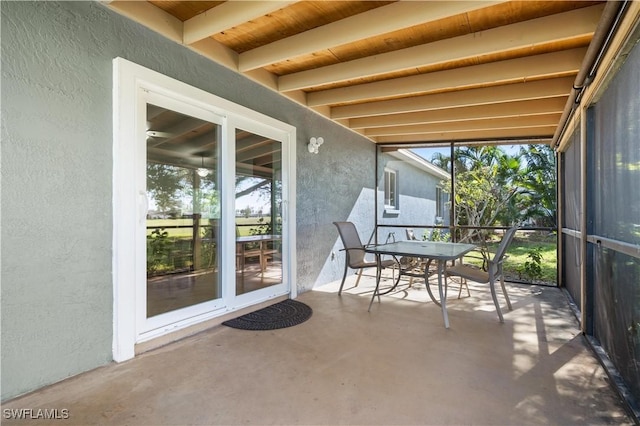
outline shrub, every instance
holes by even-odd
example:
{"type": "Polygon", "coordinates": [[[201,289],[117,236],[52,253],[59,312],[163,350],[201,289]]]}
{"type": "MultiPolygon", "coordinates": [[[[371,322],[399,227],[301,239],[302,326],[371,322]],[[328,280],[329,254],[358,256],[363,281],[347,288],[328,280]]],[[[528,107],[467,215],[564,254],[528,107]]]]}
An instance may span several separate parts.
{"type": "Polygon", "coordinates": [[[528,251],[527,256],[528,260],[522,265],[518,267],[518,273],[520,278],[522,279],[523,275],[529,279],[529,280],[533,281],[542,277],[542,260],[543,260],[541,247],[533,247],[528,251]]]}
{"type": "Polygon", "coordinates": [[[147,272],[149,276],[165,269],[171,243],[168,237],[168,232],[163,228],[152,230],[150,235],[147,236],[148,242],[147,265],[147,272]]]}

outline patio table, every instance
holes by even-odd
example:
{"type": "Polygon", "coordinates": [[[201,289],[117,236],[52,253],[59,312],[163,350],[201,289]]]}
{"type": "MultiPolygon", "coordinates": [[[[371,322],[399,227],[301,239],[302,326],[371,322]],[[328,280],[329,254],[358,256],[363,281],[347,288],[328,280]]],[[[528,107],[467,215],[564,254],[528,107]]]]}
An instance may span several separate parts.
{"type": "MultiPolygon", "coordinates": [[[[443,289],[443,282],[444,268],[447,261],[457,259],[476,248],[474,244],[468,244],[445,242],[415,241],[399,241],[391,243],[366,246],[365,252],[375,254],[377,264],[376,287],[369,306],[369,310],[376,295],[380,298],[379,287],[381,275],[381,257],[384,255],[390,255],[397,259],[398,256],[404,256],[437,261],[438,286],[440,301],[435,299],[430,289],[428,282],[428,268],[425,268],[424,277],[427,290],[432,300],[441,307],[445,328],[449,328],[449,323],[446,305],[446,295],[443,289]]],[[[411,275],[411,274],[399,268],[399,274],[404,275],[411,275]]],[[[392,289],[398,284],[399,278],[395,283],[392,289]]]]}

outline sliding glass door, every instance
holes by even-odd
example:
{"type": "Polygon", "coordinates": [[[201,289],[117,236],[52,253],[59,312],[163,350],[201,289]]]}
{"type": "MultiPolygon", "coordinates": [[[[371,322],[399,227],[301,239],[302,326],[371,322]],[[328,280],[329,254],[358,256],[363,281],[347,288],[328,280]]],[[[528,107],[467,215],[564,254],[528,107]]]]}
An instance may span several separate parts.
{"type": "Polygon", "coordinates": [[[114,197],[113,201],[114,237],[114,360],[121,361],[134,357],[135,345],[174,331],[279,297],[295,297],[295,228],[295,127],[117,57],[114,61],[114,197]]]}
{"type": "Polygon", "coordinates": [[[145,307],[140,309],[140,318],[144,323],[143,330],[148,331],[170,324],[181,319],[221,307],[223,294],[220,263],[220,227],[224,220],[221,207],[222,178],[219,165],[222,133],[222,119],[216,115],[156,94],[148,94],[145,123],[146,169],[146,215],[145,219],[146,279],[143,287],[145,307]]]}
{"type": "Polygon", "coordinates": [[[236,159],[235,186],[235,213],[236,239],[235,294],[239,296],[254,292],[262,293],[272,291],[283,282],[282,253],[282,142],[242,129],[235,129],[235,155],[236,159]]]}

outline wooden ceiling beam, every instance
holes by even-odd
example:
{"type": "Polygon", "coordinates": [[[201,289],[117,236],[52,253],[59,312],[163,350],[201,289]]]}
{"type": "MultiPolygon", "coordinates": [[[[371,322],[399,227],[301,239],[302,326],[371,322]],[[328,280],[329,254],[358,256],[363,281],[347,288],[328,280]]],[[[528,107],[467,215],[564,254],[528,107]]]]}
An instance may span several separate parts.
{"type": "Polygon", "coordinates": [[[355,129],[385,127],[433,123],[444,122],[465,121],[479,119],[517,117],[555,113],[562,113],[566,103],[566,97],[553,98],[501,103],[468,107],[443,109],[402,114],[392,114],[380,116],[358,118],[349,120],[348,127],[355,129]]]}
{"type": "Polygon", "coordinates": [[[183,41],[184,44],[191,44],[215,34],[268,14],[285,7],[297,1],[277,1],[228,1],[214,8],[208,10],[191,18],[184,22],[183,41]]]}
{"type": "Polygon", "coordinates": [[[423,67],[516,49],[592,35],[604,8],[603,3],[598,5],[505,26],[391,52],[286,75],[279,77],[278,87],[281,92],[319,86],[416,68],[423,67]]]}
{"type": "Polygon", "coordinates": [[[530,78],[549,76],[565,76],[577,73],[586,52],[587,48],[576,48],[563,51],[507,60],[412,76],[357,85],[351,87],[332,89],[308,93],[307,98],[308,106],[331,105],[352,102],[360,102],[372,99],[379,99],[403,96],[453,88],[461,88],[482,85],[524,81],[530,78]]]}
{"type": "Polygon", "coordinates": [[[260,166],[249,163],[236,162],[236,168],[240,174],[244,171],[248,171],[251,175],[255,175],[267,177],[273,176],[274,171],[273,168],[269,167],[260,166]]]}
{"type": "Polygon", "coordinates": [[[267,156],[271,156],[271,162],[275,161],[274,160],[272,155],[281,151],[280,147],[274,143],[269,143],[269,144],[262,146],[257,147],[253,149],[242,152],[236,153],[236,161],[245,163],[251,160],[258,158],[267,156]]]}
{"type": "MultiPolygon", "coordinates": [[[[153,141],[148,143],[149,146],[158,146],[164,144],[169,144],[179,139],[204,126],[210,125],[209,123],[197,118],[189,117],[166,128],[149,130],[170,134],[170,137],[166,137],[154,138],[153,141]]],[[[211,131],[212,135],[211,139],[215,140],[215,133],[211,131]]]]}
{"type": "Polygon", "coordinates": [[[113,1],[108,4],[108,7],[125,16],[157,32],[175,42],[182,43],[183,33],[183,22],[177,18],[146,1],[125,1],[113,1]]]}
{"type": "Polygon", "coordinates": [[[574,80],[572,77],[566,77],[482,88],[463,90],[458,91],[388,100],[371,102],[353,105],[331,107],[331,118],[335,120],[391,114],[480,105],[536,99],[568,96],[574,80]]]}
{"type": "Polygon", "coordinates": [[[220,43],[211,38],[207,38],[202,40],[195,42],[187,47],[205,57],[237,72],[238,54],[220,43]]]}
{"type": "Polygon", "coordinates": [[[459,141],[470,141],[520,139],[531,138],[550,139],[553,135],[557,126],[553,126],[513,129],[483,130],[456,131],[439,133],[386,136],[376,138],[375,142],[381,144],[407,143],[412,142],[433,142],[440,141],[444,142],[459,141]]]}
{"type": "Polygon", "coordinates": [[[444,2],[405,2],[401,1],[349,17],[245,52],[240,55],[239,70],[243,72],[262,67],[294,57],[311,53],[409,27],[501,3],[505,1],[466,1],[444,2]]]}
{"type": "Polygon", "coordinates": [[[365,136],[372,137],[383,136],[421,134],[449,132],[470,131],[479,131],[539,127],[556,126],[561,117],[561,113],[511,118],[485,119],[440,123],[412,125],[391,127],[374,128],[365,130],[365,136]]]}

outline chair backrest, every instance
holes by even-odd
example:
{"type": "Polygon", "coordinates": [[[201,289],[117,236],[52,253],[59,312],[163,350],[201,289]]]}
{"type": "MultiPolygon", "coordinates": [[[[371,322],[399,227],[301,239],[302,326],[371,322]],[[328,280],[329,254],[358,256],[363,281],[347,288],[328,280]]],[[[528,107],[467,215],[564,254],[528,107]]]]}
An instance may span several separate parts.
{"type": "Polygon", "coordinates": [[[406,232],[406,236],[408,240],[417,240],[417,239],[414,232],[413,228],[408,228],[404,231],[406,232]]]}
{"type": "Polygon", "coordinates": [[[361,241],[355,226],[352,222],[333,222],[337,228],[345,249],[347,252],[347,258],[350,265],[363,261],[365,256],[364,247],[361,241]]]}
{"type": "Polygon", "coordinates": [[[513,227],[507,230],[497,249],[492,262],[497,262],[501,261],[505,254],[508,247],[512,241],[518,228],[517,227],[513,227]]]}

